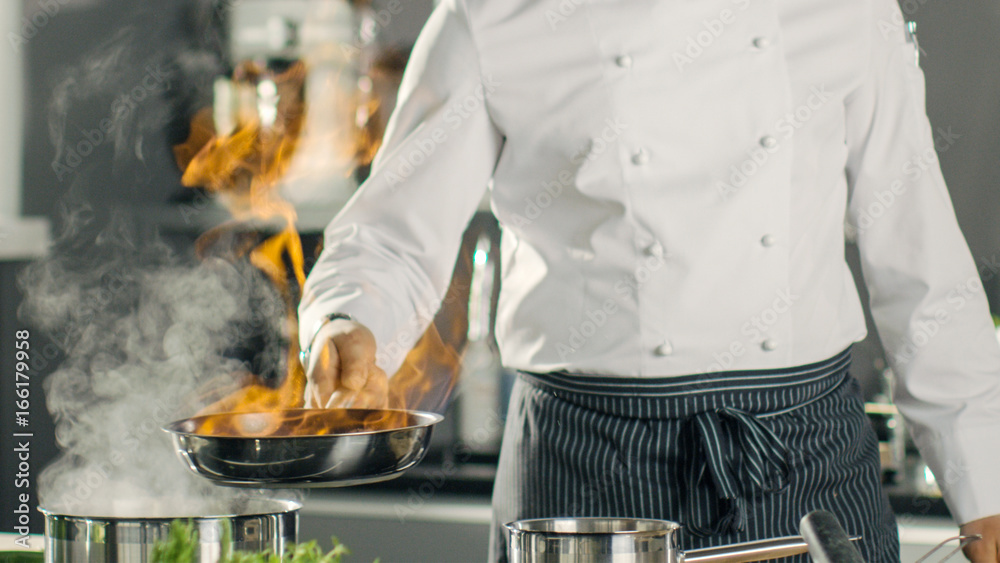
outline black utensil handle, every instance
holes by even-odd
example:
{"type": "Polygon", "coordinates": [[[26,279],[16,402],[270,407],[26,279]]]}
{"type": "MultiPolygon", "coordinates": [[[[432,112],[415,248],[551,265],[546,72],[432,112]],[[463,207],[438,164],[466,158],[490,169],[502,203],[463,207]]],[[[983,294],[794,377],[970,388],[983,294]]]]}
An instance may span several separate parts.
{"type": "Polygon", "coordinates": [[[863,558],[834,515],[828,511],[819,510],[808,513],[800,522],[799,530],[808,545],[808,550],[815,563],[865,563],[863,558]]]}

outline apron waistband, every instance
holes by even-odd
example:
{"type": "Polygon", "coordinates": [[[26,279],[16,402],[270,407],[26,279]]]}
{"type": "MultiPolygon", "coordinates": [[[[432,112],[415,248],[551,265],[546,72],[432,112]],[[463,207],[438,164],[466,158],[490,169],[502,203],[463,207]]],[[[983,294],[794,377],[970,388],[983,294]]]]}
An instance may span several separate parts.
{"type": "Polygon", "coordinates": [[[576,375],[563,372],[545,373],[519,372],[520,377],[527,383],[559,398],[586,408],[612,415],[646,419],[685,418],[699,413],[726,407],[762,416],[772,416],[784,413],[819,399],[843,381],[851,362],[851,348],[847,349],[829,359],[800,367],[766,370],[747,370],[652,378],[576,375]]]}

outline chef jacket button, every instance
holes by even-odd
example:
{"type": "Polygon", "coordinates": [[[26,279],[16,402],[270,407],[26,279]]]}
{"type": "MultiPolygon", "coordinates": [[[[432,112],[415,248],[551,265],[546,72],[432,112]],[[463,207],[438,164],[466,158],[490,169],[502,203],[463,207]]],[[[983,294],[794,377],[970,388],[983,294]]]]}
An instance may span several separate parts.
{"type": "Polygon", "coordinates": [[[767,149],[772,149],[777,147],[779,143],[775,137],[767,135],[758,140],[761,146],[767,149]]]}
{"type": "Polygon", "coordinates": [[[654,353],[658,356],[664,357],[673,354],[673,349],[672,345],[669,341],[665,341],[654,349],[654,353]]]}
{"type": "Polygon", "coordinates": [[[769,234],[765,234],[760,241],[761,245],[765,247],[772,247],[776,242],[776,236],[769,234]]]}
{"type": "Polygon", "coordinates": [[[769,38],[761,36],[763,37],[758,37],[754,38],[752,42],[754,47],[762,50],[767,48],[771,46],[771,41],[769,38]]]}
{"type": "Polygon", "coordinates": [[[645,148],[641,148],[632,154],[632,162],[636,165],[643,165],[648,163],[650,159],[649,153],[645,148]]]}
{"type": "Polygon", "coordinates": [[[771,339],[767,339],[762,342],[761,347],[764,351],[773,351],[778,347],[777,342],[771,339]]]}
{"type": "Polygon", "coordinates": [[[622,68],[627,69],[631,68],[633,61],[632,57],[628,55],[621,55],[615,58],[615,64],[622,68]]]}
{"type": "Polygon", "coordinates": [[[646,256],[653,257],[660,259],[664,258],[665,254],[665,250],[663,246],[659,242],[655,242],[644,248],[644,253],[646,256]]]}

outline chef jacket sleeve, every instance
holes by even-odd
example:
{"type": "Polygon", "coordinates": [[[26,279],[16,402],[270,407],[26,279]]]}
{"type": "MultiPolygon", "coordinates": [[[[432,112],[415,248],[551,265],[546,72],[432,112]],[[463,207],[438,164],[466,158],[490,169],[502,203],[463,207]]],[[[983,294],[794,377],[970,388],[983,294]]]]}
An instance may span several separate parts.
{"type": "MultiPolygon", "coordinates": [[[[847,229],[856,235],[864,278],[870,293],[870,305],[876,327],[896,377],[894,400],[909,423],[920,451],[936,477],[953,516],[960,523],[1000,513],[1000,479],[995,478],[1000,459],[1000,351],[977,268],[959,228],[936,157],[935,138],[924,109],[924,79],[915,59],[915,46],[905,34],[902,15],[895,0],[872,0],[870,51],[870,68],[861,85],[845,101],[849,155],[847,169],[850,193],[847,229]]],[[[936,140],[941,146],[954,141],[948,129],[939,129],[936,140]]]]}
{"type": "Polygon", "coordinates": [[[495,85],[481,72],[477,52],[460,0],[446,0],[436,7],[415,44],[398,94],[398,103],[390,119],[370,177],[326,229],[324,248],[306,282],[299,310],[300,344],[307,348],[325,316],[333,312],[348,314],[373,331],[378,347],[377,364],[388,373],[395,373],[408,351],[430,323],[449,284],[464,229],[482,199],[499,155],[502,137],[489,117],[485,101],[495,85]]]}

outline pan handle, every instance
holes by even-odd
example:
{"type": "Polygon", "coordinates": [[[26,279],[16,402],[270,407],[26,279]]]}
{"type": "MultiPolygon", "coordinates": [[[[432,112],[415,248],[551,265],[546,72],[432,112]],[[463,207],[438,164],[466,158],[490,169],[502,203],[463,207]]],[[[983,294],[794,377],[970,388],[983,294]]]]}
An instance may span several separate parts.
{"type": "Polygon", "coordinates": [[[686,551],[681,555],[679,563],[739,563],[769,560],[808,552],[808,545],[802,536],[789,536],[785,537],[686,551]]]}
{"type": "Polygon", "coordinates": [[[814,510],[801,519],[799,528],[800,532],[809,544],[809,552],[816,563],[865,563],[860,553],[852,543],[835,515],[825,510],[814,510]]]}

